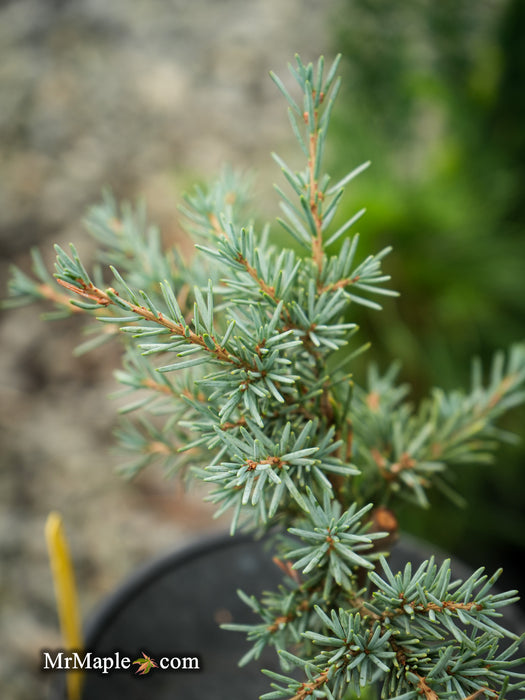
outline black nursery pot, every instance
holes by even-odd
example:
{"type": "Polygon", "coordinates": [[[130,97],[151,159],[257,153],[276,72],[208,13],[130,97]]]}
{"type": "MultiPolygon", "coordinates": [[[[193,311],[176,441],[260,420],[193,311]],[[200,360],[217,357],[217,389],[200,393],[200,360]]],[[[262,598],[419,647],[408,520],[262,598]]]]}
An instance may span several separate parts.
{"type": "MultiPolygon", "coordinates": [[[[111,596],[93,618],[85,631],[86,647],[94,656],[107,657],[117,652],[134,660],[146,653],[157,662],[162,658],[177,658],[178,670],[153,669],[145,676],[136,675],[138,666],[104,675],[97,671],[85,672],[82,700],[201,700],[206,697],[215,700],[235,700],[258,697],[270,689],[270,679],[259,671],[262,667],[280,671],[274,649],[267,649],[260,660],[239,669],[238,661],[249,647],[244,634],[222,630],[219,624],[232,621],[243,623],[256,622],[256,618],[236,594],[238,589],[257,596],[264,590],[274,590],[282,579],[282,573],[274,563],[265,541],[255,541],[251,538],[221,536],[164,557],[141,570],[111,596]],[[195,666],[194,657],[198,658],[199,670],[184,667],[195,666]]],[[[410,560],[416,567],[430,555],[416,540],[404,537],[393,549],[389,562],[394,571],[400,569],[410,560]]],[[[65,678],[60,678],[52,693],[52,700],[65,700],[65,678]]],[[[452,563],[454,577],[465,579],[471,572],[460,563],[452,563]]],[[[510,624],[515,630],[520,625],[510,624]]]]}
{"type": "MultiPolygon", "coordinates": [[[[137,675],[138,665],[132,665],[130,669],[103,674],[97,671],[85,672],[82,700],[200,700],[207,698],[226,700],[257,697],[269,689],[269,679],[260,672],[260,668],[280,669],[273,649],[267,649],[259,662],[239,668],[238,661],[249,648],[244,634],[222,630],[219,625],[224,622],[256,622],[256,618],[238,596],[237,589],[257,596],[264,590],[274,590],[282,579],[282,573],[272,560],[272,555],[264,541],[254,541],[251,537],[222,535],[165,556],[138,571],[106,601],[88,624],[85,633],[85,648],[95,656],[106,657],[117,652],[134,660],[146,653],[158,663],[161,658],[181,658],[179,670],[152,669],[146,676],[137,675]],[[199,660],[199,670],[184,670],[183,666],[195,666],[194,657],[199,660]]],[[[52,700],[66,699],[65,678],[61,677],[52,692],[52,700]]]]}

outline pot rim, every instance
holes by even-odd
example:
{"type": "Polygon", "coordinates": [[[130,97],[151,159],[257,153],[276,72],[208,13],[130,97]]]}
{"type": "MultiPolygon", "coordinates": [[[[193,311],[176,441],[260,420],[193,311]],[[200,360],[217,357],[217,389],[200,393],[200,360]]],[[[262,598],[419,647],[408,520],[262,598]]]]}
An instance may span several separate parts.
{"type": "Polygon", "coordinates": [[[134,597],[138,595],[152,583],[155,579],[173,569],[183,566],[194,559],[205,555],[209,552],[236,546],[254,540],[253,534],[241,533],[230,535],[226,531],[207,535],[176,549],[159,554],[151,560],[141,564],[127,576],[107,595],[103,599],[88,616],[85,625],[84,636],[86,649],[96,646],[100,637],[111,623],[126,607],[134,597]]]}

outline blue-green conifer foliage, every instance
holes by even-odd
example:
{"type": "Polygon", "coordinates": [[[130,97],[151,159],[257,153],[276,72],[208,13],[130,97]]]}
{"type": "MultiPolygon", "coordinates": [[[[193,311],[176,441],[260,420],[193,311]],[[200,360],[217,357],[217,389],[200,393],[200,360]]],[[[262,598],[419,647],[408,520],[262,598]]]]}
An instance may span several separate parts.
{"type": "Polygon", "coordinates": [[[160,459],[171,472],[206,481],[218,514],[231,513],[231,533],[246,529],[272,536],[283,575],[282,585],[258,599],[240,591],[241,598],[260,618],[259,624],[227,626],[245,632],[252,646],[240,663],[254,661],[268,644],[279,652],[284,672],[270,672],[268,699],[349,698],[378,687],[381,697],[399,700],[500,698],[525,687],[518,671],[520,638],[501,624],[500,608],[516,602],[516,591],[498,592],[493,588],[500,571],[489,577],[481,568],[464,581],[452,580],[450,562],[427,561],[414,571],[409,562],[401,573],[389,569],[388,552],[397,535],[396,507],[402,500],[427,509],[434,488],[455,498],[450,478],[462,463],[491,461],[497,443],[510,437],[495,425],[501,414],[524,400],[525,346],[519,344],[495,357],[487,377],[474,362],[470,391],[436,389],[418,406],[409,401],[409,388],[397,382],[398,365],[380,371],[371,361],[366,378],[352,376],[353,358],[369,348],[351,317],[356,304],[378,314],[381,296],[395,296],[383,267],[389,248],[363,255],[356,228],[362,209],[334,227],[335,216],[354,178],[369,166],[361,164],[335,182],[322,169],[331,111],[339,88],[338,59],[327,69],[322,57],[314,66],[297,59],[290,67],[293,89],[271,74],[285,101],[304,169],[296,171],[274,155],[283,177],[276,189],[282,213],[274,226],[255,226],[248,178],[226,169],[217,181],[186,196],[181,210],[196,245],[196,255],[185,261],[176,249],[163,247],[158,230],[149,224],[143,206],[118,205],[109,194],[88,213],[87,228],[99,245],[99,264],[89,273],[73,246],[68,252],[57,246],[56,275],[50,275],[35,251],[32,275],[13,268],[8,306],[43,300],[55,305],[54,316],[81,313],[92,319],[91,337],[78,348],[82,352],[118,338],[123,341],[123,365],[115,374],[129,400],[123,409],[118,439],[129,458],[129,475],[160,459]],[[304,672],[302,681],[287,671],[296,665],[304,672]],[[112,271],[111,285],[105,283],[104,269],[112,271]]]}

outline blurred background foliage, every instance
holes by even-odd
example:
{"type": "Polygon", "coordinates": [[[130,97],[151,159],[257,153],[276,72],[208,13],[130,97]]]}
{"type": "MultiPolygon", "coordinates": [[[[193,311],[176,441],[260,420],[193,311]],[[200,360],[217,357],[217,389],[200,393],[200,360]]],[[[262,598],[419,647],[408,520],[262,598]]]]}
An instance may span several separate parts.
{"type": "MultiPolygon", "coordinates": [[[[338,174],[350,165],[370,159],[372,167],[352,183],[345,216],[365,205],[368,214],[358,224],[364,253],[391,244],[394,248],[385,265],[401,298],[385,304],[382,314],[358,313],[363,337],[373,337],[372,355],[384,369],[395,356],[402,360],[402,377],[414,384],[413,398],[417,400],[436,384],[450,389],[458,385],[468,386],[471,357],[480,356],[487,368],[493,352],[525,337],[525,4],[520,0],[489,0],[473,3],[468,0],[408,0],[400,4],[382,0],[343,0],[334,28],[334,47],[343,53],[343,95],[338,105],[330,171],[338,174]]],[[[439,505],[439,519],[435,510],[401,513],[402,527],[418,532],[474,564],[505,565],[507,585],[520,585],[520,562],[525,556],[525,517],[524,498],[525,441],[498,451],[494,466],[461,466],[457,472],[457,489],[468,501],[463,510],[434,494],[433,505],[439,505]]],[[[521,409],[505,420],[505,427],[523,435],[525,411],[521,409]]]]}

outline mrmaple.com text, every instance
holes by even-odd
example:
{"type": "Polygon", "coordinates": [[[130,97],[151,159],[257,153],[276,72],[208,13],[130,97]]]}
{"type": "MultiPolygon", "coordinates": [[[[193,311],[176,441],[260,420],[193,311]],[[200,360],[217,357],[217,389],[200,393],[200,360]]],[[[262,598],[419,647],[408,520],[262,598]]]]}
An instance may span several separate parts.
{"type": "MultiPolygon", "coordinates": [[[[60,650],[53,651],[42,651],[42,661],[41,668],[45,671],[51,670],[60,671],[74,670],[95,671],[105,674],[116,671],[130,670],[132,666],[132,658],[117,651],[107,656],[98,656],[90,652],[75,652],[60,650]]],[[[162,656],[154,666],[165,671],[197,671],[201,670],[200,660],[198,656],[162,656]]]]}

